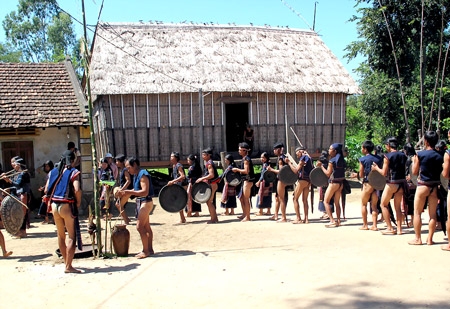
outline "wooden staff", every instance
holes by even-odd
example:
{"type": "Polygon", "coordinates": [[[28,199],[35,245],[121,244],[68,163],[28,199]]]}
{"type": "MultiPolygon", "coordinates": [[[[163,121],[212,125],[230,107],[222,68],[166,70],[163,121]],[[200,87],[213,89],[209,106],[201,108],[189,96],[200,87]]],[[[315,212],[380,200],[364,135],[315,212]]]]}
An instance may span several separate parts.
{"type": "Polygon", "coordinates": [[[6,194],[18,202],[23,206],[27,208],[28,210],[28,206],[25,204],[19,199],[5,190],[4,190],[0,188],[0,191],[4,194],[6,194]]]}
{"type": "Polygon", "coordinates": [[[286,157],[288,158],[291,163],[292,161],[292,164],[296,170],[298,166],[298,165],[293,157],[288,153],[286,153],[286,157]]]}
{"type": "Polygon", "coordinates": [[[304,147],[300,140],[296,134],[292,127],[290,127],[290,128],[296,139],[301,147],[304,147]]]}

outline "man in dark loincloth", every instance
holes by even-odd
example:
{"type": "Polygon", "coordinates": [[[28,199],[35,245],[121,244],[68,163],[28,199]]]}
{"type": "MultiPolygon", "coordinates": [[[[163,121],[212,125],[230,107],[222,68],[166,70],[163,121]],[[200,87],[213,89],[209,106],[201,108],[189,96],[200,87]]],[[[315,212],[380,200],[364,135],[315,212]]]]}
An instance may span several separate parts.
{"type": "MultiPolygon", "coordinates": [[[[54,168],[49,174],[46,186],[44,190],[46,194],[50,196],[52,211],[57,230],[57,235],[59,248],[65,263],[65,273],[80,273],[81,271],[73,267],[72,264],[76,248],[77,234],[78,210],[81,204],[82,193],[80,187],[80,181],[79,179],[80,171],[71,166],[75,159],[75,155],[72,151],[68,150],[63,153],[59,168],[54,168]],[[66,240],[66,230],[69,237],[66,240]]],[[[81,248],[80,238],[78,238],[78,247],[81,248]]]]}
{"type": "Polygon", "coordinates": [[[427,240],[427,245],[434,245],[433,236],[436,228],[438,196],[437,191],[440,184],[440,176],[442,172],[443,156],[434,148],[439,138],[438,134],[434,131],[427,131],[424,135],[424,141],[425,149],[421,151],[417,152],[417,154],[413,159],[412,174],[419,175],[416,191],[414,198],[414,217],[413,221],[415,234],[415,238],[407,243],[411,245],[422,245],[421,232],[422,222],[421,215],[424,209],[425,204],[428,203],[429,217],[429,228],[427,240]]]}
{"type": "Polygon", "coordinates": [[[369,184],[368,180],[368,176],[374,163],[380,168],[382,168],[383,160],[380,156],[372,154],[375,146],[372,141],[368,140],[362,142],[361,151],[364,156],[359,159],[359,177],[362,181],[361,209],[363,222],[363,226],[359,230],[369,230],[376,231],[378,230],[377,223],[378,211],[377,207],[378,199],[378,194],[376,190],[369,184]],[[367,215],[368,217],[367,204],[370,202],[372,218],[372,225],[369,229],[368,224],[367,215]]]}

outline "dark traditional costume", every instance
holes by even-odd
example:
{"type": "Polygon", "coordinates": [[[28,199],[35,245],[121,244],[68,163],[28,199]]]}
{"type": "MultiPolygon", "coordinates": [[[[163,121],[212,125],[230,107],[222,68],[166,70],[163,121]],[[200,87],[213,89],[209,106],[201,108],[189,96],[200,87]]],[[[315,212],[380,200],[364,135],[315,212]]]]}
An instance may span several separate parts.
{"type": "Polygon", "coordinates": [[[264,179],[264,174],[267,170],[269,166],[269,163],[265,162],[262,166],[261,176],[259,180],[260,184],[258,193],[256,206],[258,209],[271,208],[272,204],[273,183],[271,182],[266,182],[264,179]]]}

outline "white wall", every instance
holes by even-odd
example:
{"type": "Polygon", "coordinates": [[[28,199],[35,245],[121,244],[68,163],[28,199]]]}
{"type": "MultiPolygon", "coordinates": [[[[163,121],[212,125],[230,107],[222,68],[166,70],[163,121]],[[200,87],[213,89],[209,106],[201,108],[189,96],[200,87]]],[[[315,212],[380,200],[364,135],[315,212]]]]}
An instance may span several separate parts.
{"type": "MultiPolygon", "coordinates": [[[[10,141],[33,141],[34,157],[35,177],[31,179],[31,184],[34,196],[39,198],[40,194],[37,189],[41,186],[45,184],[45,174],[40,167],[42,167],[43,163],[48,160],[52,160],[54,163],[58,162],[62,154],[67,148],[67,142],[72,141],[75,143],[77,148],[79,148],[78,141],[79,141],[78,130],[72,127],[66,128],[67,127],[59,129],[55,128],[48,128],[44,130],[40,129],[36,130],[36,134],[32,135],[2,136],[0,140],[0,147],[2,147],[1,142],[10,141]]],[[[11,168],[6,161],[6,165],[3,170],[8,171],[12,169],[11,168]]],[[[0,151],[0,161],[3,162],[2,151],[0,151]]]]}

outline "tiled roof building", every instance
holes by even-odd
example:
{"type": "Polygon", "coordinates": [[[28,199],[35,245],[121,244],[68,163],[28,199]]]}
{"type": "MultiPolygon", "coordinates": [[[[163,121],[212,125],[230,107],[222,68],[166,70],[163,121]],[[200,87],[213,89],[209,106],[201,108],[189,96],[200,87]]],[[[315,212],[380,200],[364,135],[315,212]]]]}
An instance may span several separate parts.
{"type": "Polygon", "coordinates": [[[0,63],[0,129],[38,128],[59,127],[88,125],[87,108],[87,102],[77,79],[70,59],[60,63],[0,63]]]}

